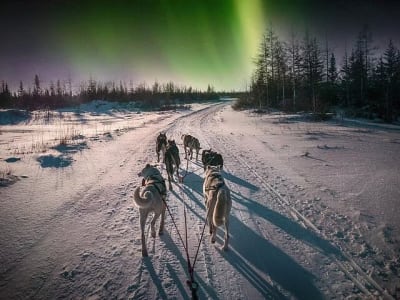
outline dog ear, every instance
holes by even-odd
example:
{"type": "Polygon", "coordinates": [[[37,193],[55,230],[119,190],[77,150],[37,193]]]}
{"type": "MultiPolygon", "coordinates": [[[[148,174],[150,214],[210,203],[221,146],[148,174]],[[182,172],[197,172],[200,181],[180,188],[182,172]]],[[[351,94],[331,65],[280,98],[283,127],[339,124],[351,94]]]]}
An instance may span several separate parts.
{"type": "Polygon", "coordinates": [[[152,166],[150,164],[146,164],[145,168],[148,168],[152,166]]]}

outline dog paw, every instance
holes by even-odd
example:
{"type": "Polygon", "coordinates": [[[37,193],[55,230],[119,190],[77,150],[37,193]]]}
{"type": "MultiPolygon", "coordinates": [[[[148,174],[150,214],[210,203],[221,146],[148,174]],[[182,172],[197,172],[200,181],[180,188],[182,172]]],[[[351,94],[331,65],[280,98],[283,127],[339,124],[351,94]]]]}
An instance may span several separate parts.
{"type": "Polygon", "coordinates": [[[163,231],[159,231],[159,234],[160,236],[164,234],[163,231]]]}
{"type": "Polygon", "coordinates": [[[142,257],[148,257],[148,255],[147,251],[142,251],[142,257]]]}

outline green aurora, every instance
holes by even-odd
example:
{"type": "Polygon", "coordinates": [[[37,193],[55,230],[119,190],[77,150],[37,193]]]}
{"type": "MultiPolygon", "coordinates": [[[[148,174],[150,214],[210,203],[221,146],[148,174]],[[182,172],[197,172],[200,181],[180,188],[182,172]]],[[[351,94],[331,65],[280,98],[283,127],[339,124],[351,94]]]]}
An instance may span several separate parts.
{"type": "Polygon", "coordinates": [[[398,40],[399,19],[397,13],[400,6],[396,1],[384,0],[380,1],[348,0],[327,1],[309,0],[99,0],[45,0],[39,1],[23,0],[13,1],[9,0],[0,8],[0,24],[3,42],[0,48],[0,80],[7,80],[15,90],[20,80],[30,86],[35,74],[39,74],[44,85],[53,80],[71,78],[77,89],[80,81],[92,78],[103,81],[123,81],[134,84],[173,81],[178,84],[204,89],[210,84],[218,90],[244,90],[250,80],[263,32],[270,24],[282,39],[293,29],[300,39],[306,28],[319,36],[322,42],[328,36],[332,47],[340,58],[347,41],[352,41],[364,23],[369,23],[375,31],[381,45],[385,45],[390,37],[398,40]]]}
{"type": "Polygon", "coordinates": [[[180,0],[172,1],[160,0],[158,1],[134,1],[128,2],[95,1],[70,7],[55,18],[54,42],[63,54],[74,73],[90,75],[102,79],[123,79],[121,78],[110,78],[109,74],[118,74],[122,77],[131,77],[135,82],[139,80],[150,83],[157,79],[162,82],[171,80],[178,83],[204,88],[210,83],[219,89],[242,89],[253,68],[252,59],[255,55],[264,26],[263,6],[260,0],[213,1],[209,0],[196,1],[180,0]]]}

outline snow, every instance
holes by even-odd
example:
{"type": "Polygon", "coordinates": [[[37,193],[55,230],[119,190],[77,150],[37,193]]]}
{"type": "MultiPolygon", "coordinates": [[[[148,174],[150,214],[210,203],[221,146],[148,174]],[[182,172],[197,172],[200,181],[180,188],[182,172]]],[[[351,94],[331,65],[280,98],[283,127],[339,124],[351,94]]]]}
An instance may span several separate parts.
{"type": "MultiPolygon", "coordinates": [[[[216,244],[210,244],[207,227],[204,239],[199,243],[205,219],[205,210],[202,192],[203,168],[200,161],[182,161],[180,175],[185,176],[183,184],[176,182],[168,196],[169,208],[182,236],[185,231],[184,212],[187,217],[189,255],[193,264],[198,244],[200,248],[194,269],[199,299],[315,299],[400,298],[399,233],[398,209],[400,200],[399,173],[400,128],[393,126],[388,127],[345,120],[326,122],[311,122],[298,115],[271,114],[259,115],[248,111],[236,112],[231,109],[229,101],[192,106],[191,110],[163,112],[141,112],[133,105],[121,106],[111,103],[97,101],[74,110],[38,111],[31,114],[1,112],[0,147],[0,299],[32,298],[37,299],[189,299],[191,295],[186,282],[188,276],[186,255],[171,218],[167,213],[165,235],[151,239],[148,223],[146,236],[149,258],[142,258],[138,212],[132,201],[133,189],[142,182],[137,174],[145,164],[156,162],[155,143],[157,134],[162,131],[177,142],[182,157],[183,149],[180,136],[187,133],[198,138],[203,149],[211,148],[224,156],[224,178],[231,191],[233,203],[230,221],[230,242],[228,251],[222,252],[223,230],[219,228],[216,244]]],[[[159,168],[166,177],[165,166],[160,162],[159,168]]]]}

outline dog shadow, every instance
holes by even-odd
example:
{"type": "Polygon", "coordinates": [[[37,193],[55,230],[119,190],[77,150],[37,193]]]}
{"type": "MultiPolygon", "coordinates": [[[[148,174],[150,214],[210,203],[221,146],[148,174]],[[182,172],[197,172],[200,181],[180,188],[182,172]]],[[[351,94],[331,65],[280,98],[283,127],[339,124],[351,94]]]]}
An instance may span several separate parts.
{"type": "MultiPolygon", "coordinates": [[[[216,248],[229,264],[238,271],[264,298],[281,299],[289,299],[285,295],[270,283],[265,277],[269,277],[281,287],[292,295],[297,299],[323,299],[323,297],[318,289],[314,286],[315,277],[301,266],[288,255],[261,236],[256,233],[234,216],[230,216],[230,230],[231,236],[230,241],[229,250],[225,252],[216,248]]],[[[184,270],[187,279],[190,277],[187,269],[187,258],[183,256],[184,250],[175,243],[167,231],[161,238],[167,247],[173,254],[184,270]]],[[[195,275],[195,280],[199,286],[198,295],[199,299],[219,299],[220,295],[215,292],[214,288],[200,277],[195,275]]],[[[185,299],[190,299],[191,297],[189,288],[176,273],[176,267],[171,266],[167,263],[170,274],[173,278],[181,295],[185,299]]],[[[164,289],[150,261],[145,265],[149,268],[150,275],[161,296],[164,300],[165,293],[164,289]]],[[[218,234],[218,244],[222,241],[223,237],[218,234]]],[[[209,243],[208,239],[204,239],[202,243],[209,243]]]]}
{"type": "Polygon", "coordinates": [[[186,175],[183,180],[184,181],[177,186],[180,188],[182,188],[185,193],[188,193],[188,196],[194,200],[198,199],[197,198],[193,193],[194,192],[203,197],[203,185],[204,179],[199,175],[193,172],[189,171],[186,175]]]}
{"type": "MultiPolygon", "coordinates": [[[[253,286],[264,298],[285,299],[293,297],[297,299],[323,299],[323,296],[314,283],[316,279],[314,275],[305,269],[290,256],[257,233],[232,214],[230,220],[230,237],[229,252],[217,250],[235,270],[253,286]],[[283,294],[282,290],[286,291],[290,296],[283,294]],[[277,284],[281,289],[277,288],[271,281],[277,284]]],[[[260,204],[253,200],[231,191],[233,201],[245,206],[250,211],[278,227],[297,239],[301,240],[322,252],[328,254],[340,255],[340,251],[327,241],[288,218],[260,204]]],[[[189,173],[184,184],[177,185],[180,189],[172,191],[173,195],[179,201],[201,221],[205,223],[205,207],[202,198],[202,190],[203,178],[195,173],[189,173]]],[[[162,238],[168,249],[177,257],[188,279],[187,262],[183,255],[184,251],[176,245],[169,234],[165,234],[162,238]]],[[[214,291],[213,287],[196,276],[196,280],[199,285],[198,295],[200,299],[205,298],[217,299],[221,297],[214,291]]],[[[253,190],[258,188],[231,174],[224,173],[225,178],[253,190]]],[[[182,297],[190,300],[189,289],[185,282],[177,284],[182,297]]],[[[219,228],[216,243],[221,244],[223,237],[223,231],[219,228]]],[[[179,282],[179,277],[170,265],[171,275],[175,277],[175,282],[179,282]]],[[[209,243],[208,238],[201,243],[209,243]]],[[[160,284],[156,284],[157,288],[162,289],[160,284]]],[[[153,281],[158,279],[154,277],[153,281]]]]}
{"type": "Polygon", "coordinates": [[[283,289],[287,291],[297,299],[323,299],[323,296],[314,284],[315,276],[300,265],[292,258],[280,249],[258,234],[251,229],[234,216],[230,216],[230,231],[231,235],[230,242],[230,251],[225,252],[221,252],[225,259],[255,287],[265,298],[282,299],[288,299],[277,288],[272,286],[260,273],[270,277],[272,281],[278,283],[283,289]]]}
{"type": "MultiPolygon", "coordinates": [[[[167,231],[161,238],[165,244],[168,249],[174,254],[177,260],[184,270],[186,276],[184,281],[182,283],[182,278],[180,278],[176,272],[176,268],[167,263],[168,270],[177,286],[181,296],[185,299],[192,299],[190,294],[188,293],[190,290],[186,284],[186,280],[190,278],[187,267],[187,258],[183,256],[184,250],[179,248],[173,240],[167,231]]],[[[195,275],[195,280],[199,286],[197,293],[199,299],[219,299],[219,297],[213,288],[206,283],[201,277],[195,275]]],[[[160,293],[161,299],[168,299],[162,296],[166,293],[160,285],[156,285],[160,293]]],[[[154,279],[152,278],[155,283],[154,279]]]]}
{"type": "Polygon", "coordinates": [[[152,281],[157,288],[159,294],[161,299],[168,299],[168,296],[165,291],[162,285],[162,283],[153,265],[153,263],[150,258],[146,257],[144,258],[143,259],[143,263],[149,273],[150,276],[152,281]]]}
{"type": "Polygon", "coordinates": [[[243,179],[236,176],[231,173],[226,172],[223,170],[222,172],[224,179],[228,180],[235,184],[242,186],[252,191],[258,191],[259,189],[260,188],[243,179]]]}
{"type": "Polygon", "coordinates": [[[184,205],[186,209],[187,209],[197,218],[203,222],[205,222],[205,205],[198,200],[197,198],[193,197],[193,198],[189,196],[189,199],[194,201],[196,205],[200,206],[202,210],[203,212],[204,210],[204,215],[200,215],[187,201],[187,200],[184,199],[181,194],[174,191],[172,191],[172,193],[176,198],[178,200],[184,205]]]}
{"type": "Polygon", "coordinates": [[[234,192],[230,192],[232,193],[232,200],[248,208],[250,211],[266,220],[285,231],[288,234],[297,239],[302,241],[327,256],[332,255],[332,254],[339,258],[343,259],[343,256],[340,250],[328,241],[324,239],[319,236],[314,232],[307,229],[303,227],[298,223],[280,214],[275,211],[268,208],[255,201],[245,197],[244,196],[234,192]]]}
{"type": "MultiPolygon", "coordinates": [[[[238,177],[231,173],[227,172],[223,169],[221,171],[224,178],[225,179],[231,182],[244,187],[252,191],[258,191],[260,188],[247,181],[242,179],[243,178],[238,177]]],[[[196,170],[186,172],[187,176],[190,175],[190,177],[195,176],[197,176],[201,181],[204,179],[197,174],[193,172],[200,170],[204,172],[203,166],[201,162],[191,162],[193,165],[197,166],[196,170]]],[[[200,192],[202,192],[201,187],[200,188],[200,192]]],[[[193,181],[191,177],[191,181],[193,181]]]]}
{"type": "MultiPolygon", "coordinates": [[[[277,282],[280,286],[298,299],[322,299],[323,297],[314,284],[315,277],[301,266],[288,255],[259,235],[233,215],[230,215],[230,251],[220,251],[221,255],[265,298],[282,299],[288,299],[279,290],[268,282],[266,278],[268,275],[273,282],[277,282]]],[[[264,218],[278,226],[282,227],[294,236],[299,237],[306,234],[307,230],[301,231],[303,227],[253,201],[255,204],[248,208],[258,213],[264,218]]],[[[180,201],[198,218],[205,223],[205,206],[192,194],[188,193],[187,188],[182,187],[186,195],[198,205],[204,213],[204,215],[199,214],[197,209],[193,209],[185,199],[181,197],[180,193],[174,193],[175,197],[180,201]]],[[[171,239],[166,245],[180,258],[180,263],[184,268],[186,265],[186,260],[182,256],[181,252],[171,239]]],[[[218,295],[211,295],[212,287],[205,285],[206,283],[198,281],[202,289],[203,288],[210,298],[215,299],[219,299],[218,295]]],[[[241,199],[234,194],[232,200],[241,203],[252,203],[245,199],[241,199]]],[[[219,229],[217,237],[218,239],[218,245],[222,243],[223,237],[223,231],[219,229]]],[[[204,239],[203,243],[209,243],[208,239],[204,239]]],[[[313,241],[310,237],[309,240],[313,241]]]]}

